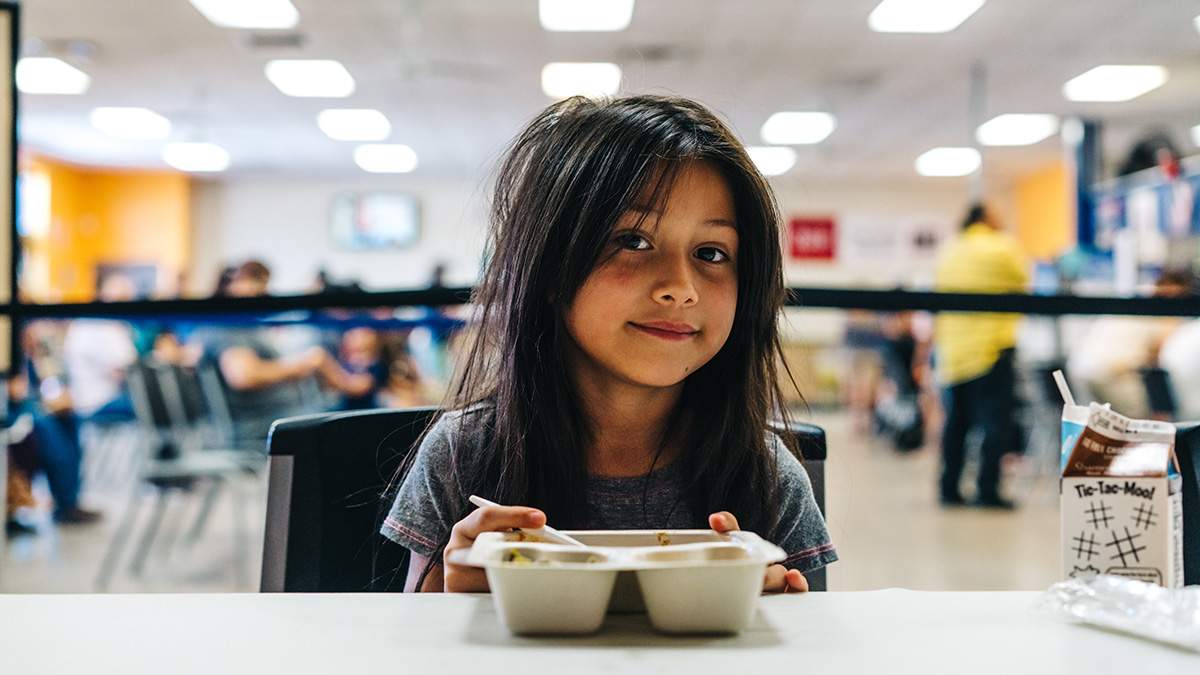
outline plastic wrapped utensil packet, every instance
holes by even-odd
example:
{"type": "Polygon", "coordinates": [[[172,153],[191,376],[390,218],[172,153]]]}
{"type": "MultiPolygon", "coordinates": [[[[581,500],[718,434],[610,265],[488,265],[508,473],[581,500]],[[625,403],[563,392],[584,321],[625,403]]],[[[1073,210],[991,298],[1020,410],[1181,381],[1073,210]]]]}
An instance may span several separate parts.
{"type": "Polygon", "coordinates": [[[1054,584],[1040,598],[1036,608],[1048,614],[1173,645],[1200,653],[1200,587],[1169,589],[1153,584],[1113,575],[1092,575],[1054,584]]]}

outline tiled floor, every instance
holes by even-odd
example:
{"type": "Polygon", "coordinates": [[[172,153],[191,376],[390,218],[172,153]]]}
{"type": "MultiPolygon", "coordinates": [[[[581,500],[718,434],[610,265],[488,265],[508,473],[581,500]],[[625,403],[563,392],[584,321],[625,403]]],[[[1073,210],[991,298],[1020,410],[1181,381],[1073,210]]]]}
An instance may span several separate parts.
{"type": "MultiPolygon", "coordinates": [[[[830,459],[827,463],[827,520],[842,559],[828,569],[830,590],[854,590],[899,587],[928,590],[1037,590],[1056,582],[1058,567],[1057,478],[1049,471],[1035,472],[1036,461],[1010,465],[1009,482],[1022,507],[1014,512],[993,512],[970,509],[944,509],[937,506],[934,485],[937,462],[935,446],[900,456],[878,440],[853,432],[846,414],[812,414],[811,420],[827,429],[830,459]]],[[[265,508],[265,482],[245,480],[238,485],[250,496],[243,516],[250,530],[249,555],[236,575],[233,501],[226,489],[200,538],[190,548],[183,537],[159,536],[141,574],[134,576],[129,567],[134,544],[130,542],[107,591],[117,592],[251,592],[257,589],[265,508]]],[[[10,540],[0,561],[0,591],[10,593],[94,593],[101,562],[129,502],[127,482],[111,475],[88,492],[85,503],[105,510],[105,520],[94,525],[55,527],[43,513],[34,514],[40,533],[10,540]]],[[[178,494],[171,496],[163,532],[184,532],[194,518],[199,498],[178,494]]],[[[140,524],[150,512],[149,494],[143,492],[140,524]]]]}

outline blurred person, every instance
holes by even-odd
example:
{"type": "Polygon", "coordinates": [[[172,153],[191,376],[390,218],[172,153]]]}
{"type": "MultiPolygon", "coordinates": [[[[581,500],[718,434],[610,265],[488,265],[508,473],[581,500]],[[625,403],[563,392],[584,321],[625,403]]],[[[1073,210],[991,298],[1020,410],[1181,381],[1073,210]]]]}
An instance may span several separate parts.
{"type": "MultiPolygon", "coordinates": [[[[1099,316],[1089,327],[1068,358],[1067,370],[1076,385],[1097,402],[1111,404],[1113,409],[1123,415],[1137,419],[1151,418],[1153,412],[1143,376],[1143,369],[1159,366],[1160,351],[1171,334],[1182,325],[1183,320],[1175,317],[1129,316],[1099,316]]],[[[1193,281],[1190,274],[1180,271],[1165,271],[1156,282],[1153,297],[1179,297],[1192,293],[1193,281]]],[[[1183,365],[1173,352],[1168,359],[1176,367],[1183,365]]]]}
{"type": "MultiPolygon", "coordinates": [[[[128,323],[111,319],[82,318],[71,321],[66,330],[62,347],[65,372],[75,412],[82,418],[98,418],[118,420],[133,420],[133,408],[125,382],[128,367],[137,360],[133,331],[128,323]]],[[[136,299],[137,291],[133,281],[124,275],[110,274],[102,281],[96,297],[100,302],[126,302],[136,299]]]]}
{"type": "MultiPolygon", "coordinates": [[[[318,387],[324,386],[339,393],[362,394],[362,380],[347,372],[328,351],[319,346],[312,346],[294,354],[281,354],[270,339],[266,328],[252,325],[197,328],[191,338],[200,345],[204,358],[216,365],[225,389],[238,442],[262,450],[271,424],[279,418],[320,411],[324,406],[318,387]]],[[[238,267],[230,279],[227,291],[230,297],[257,297],[267,295],[270,278],[270,269],[262,261],[251,260],[238,267]]]]}
{"type": "Polygon", "coordinates": [[[356,410],[376,408],[380,405],[378,398],[388,381],[388,364],[384,361],[382,346],[378,333],[373,329],[365,327],[356,327],[348,330],[343,334],[339,348],[339,364],[345,375],[326,375],[326,379],[340,380],[341,401],[339,406],[340,410],[356,410]]]}
{"type": "MultiPolygon", "coordinates": [[[[959,489],[966,456],[966,438],[973,432],[980,432],[979,469],[974,505],[1011,510],[1015,505],[1000,494],[1001,460],[1005,453],[1014,450],[1013,415],[1017,404],[1014,359],[1020,315],[976,312],[939,312],[935,325],[936,376],[944,388],[945,418],[942,441],[942,463],[939,487],[941,504],[951,506],[967,504],[959,489]]],[[[1024,292],[1028,281],[1027,260],[1012,237],[1002,232],[982,203],[970,207],[959,235],[940,249],[935,267],[935,291],[944,292],[1004,294],[1024,292]]]]}
{"type": "Polygon", "coordinates": [[[54,503],[53,518],[56,523],[69,525],[93,523],[101,518],[101,513],[80,506],[82,452],[78,437],[78,424],[71,410],[69,393],[51,381],[43,388],[30,361],[26,360],[22,370],[8,381],[7,392],[9,399],[7,427],[10,435],[8,440],[9,456],[18,471],[18,486],[22,475],[28,480],[39,472],[44,474],[54,503]]]}
{"type": "MultiPolygon", "coordinates": [[[[318,373],[332,357],[323,348],[313,347],[294,355],[282,355],[270,341],[266,328],[259,326],[208,326],[195,329],[190,338],[199,345],[204,358],[215,364],[224,386],[238,441],[256,447],[261,440],[264,444],[271,424],[278,418],[318,411],[318,405],[306,395],[305,388],[310,385],[315,387],[318,373]]],[[[270,269],[262,261],[250,260],[235,268],[230,276],[223,292],[229,297],[255,297],[267,295],[270,278],[270,269]]]]}
{"type": "Polygon", "coordinates": [[[907,452],[918,449],[924,444],[926,415],[922,405],[922,394],[928,356],[928,343],[916,337],[913,323],[915,312],[905,311],[887,315],[883,323],[884,344],[882,350],[884,382],[876,399],[875,416],[879,432],[889,438],[896,450],[907,452]]]}

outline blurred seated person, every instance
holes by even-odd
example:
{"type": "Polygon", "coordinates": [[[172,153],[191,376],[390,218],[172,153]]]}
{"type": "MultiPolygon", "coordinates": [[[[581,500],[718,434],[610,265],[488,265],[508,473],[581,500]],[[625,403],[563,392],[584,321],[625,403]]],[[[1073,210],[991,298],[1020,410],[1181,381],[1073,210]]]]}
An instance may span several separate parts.
{"type": "MultiPolygon", "coordinates": [[[[205,359],[215,364],[225,387],[237,442],[262,450],[271,424],[279,418],[321,411],[323,405],[318,390],[319,385],[341,392],[359,392],[361,383],[344,370],[325,349],[315,345],[295,354],[282,355],[271,342],[267,328],[260,326],[216,326],[196,329],[191,338],[200,344],[205,359]]],[[[226,293],[231,297],[254,297],[266,295],[270,278],[269,267],[253,259],[237,267],[230,279],[226,293]]]]}
{"type": "MultiPolygon", "coordinates": [[[[78,427],[71,410],[70,395],[53,379],[48,379],[44,388],[27,362],[24,370],[8,381],[7,392],[9,403],[7,422],[9,456],[16,473],[16,488],[28,482],[39,472],[44,473],[54,502],[53,519],[59,524],[87,524],[101,519],[98,512],[82,508],[79,504],[82,452],[78,438],[78,427]]],[[[29,495],[22,495],[22,506],[29,506],[29,495]]],[[[12,532],[12,525],[5,528],[12,532]]]]}
{"type": "MultiPolygon", "coordinates": [[[[1149,418],[1152,413],[1141,370],[1158,365],[1160,351],[1169,337],[1183,321],[1174,317],[1130,316],[1101,316],[1094,321],[1069,357],[1067,369],[1077,384],[1081,384],[1094,401],[1102,404],[1109,403],[1115,411],[1128,417],[1142,419],[1149,418]]],[[[1154,297],[1178,297],[1192,293],[1193,279],[1189,273],[1178,271],[1164,271],[1155,285],[1154,297]]]]}
{"type": "MultiPolygon", "coordinates": [[[[128,420],[133,419],[133,410],[126,384],[127,368],[137,360],[133,331],[128,323],[110,319],[82,318],[71,321],[66,331],[62,348],[65,372],[75,413],[84,418],[128,420]]],[[[103,280],[97,294],[97,299],[102,302],[126,302],[136,299],[136,287],[127,276],[112,273],[103,280]]]]}
{"type": "Polygon", "coordinates": [[[346,375],[342,378],[340,410],[359,410],[375,408],[381,405],[379,395],[388,384],[389,366],[384,357],[382,344],[379,335],[375,330],[365,327],[356,327],[348,330],[342,336],[339,347],[340,357],[339,362],[346,375]]]}

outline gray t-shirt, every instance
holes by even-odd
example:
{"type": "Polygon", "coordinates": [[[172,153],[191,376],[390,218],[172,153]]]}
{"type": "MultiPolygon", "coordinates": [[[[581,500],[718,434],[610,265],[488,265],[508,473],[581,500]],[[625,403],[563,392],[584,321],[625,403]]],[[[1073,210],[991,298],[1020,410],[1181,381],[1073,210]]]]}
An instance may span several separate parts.
{"type": "MultiPolygon", "coordinates": [[[[472,507],[448,503],[464,493],[454,482],[452,444],[463,444],[457,457],[479,457],[488,445],[487,415],[485,409],[478,408],[445,414],[428,432],[382,526],[381,534],[424,557],[440,559],[439,543],[447,539],[458,514],[472,507]]],[[[584,529],[707,529],[707,514],[694,514],[685,499],[680,462],[674,462],[647,475],[627,478],[589,477],[587,501],[593,520],[584,529]]],[[[784,486],[779,528],[774,540],[789,556],[780,564],[802,571],[817,569],[838,559],[814,499],[811,484],[804,468],[775,435],[769,435],[779,463],[780,480],[784,486]]]]}

